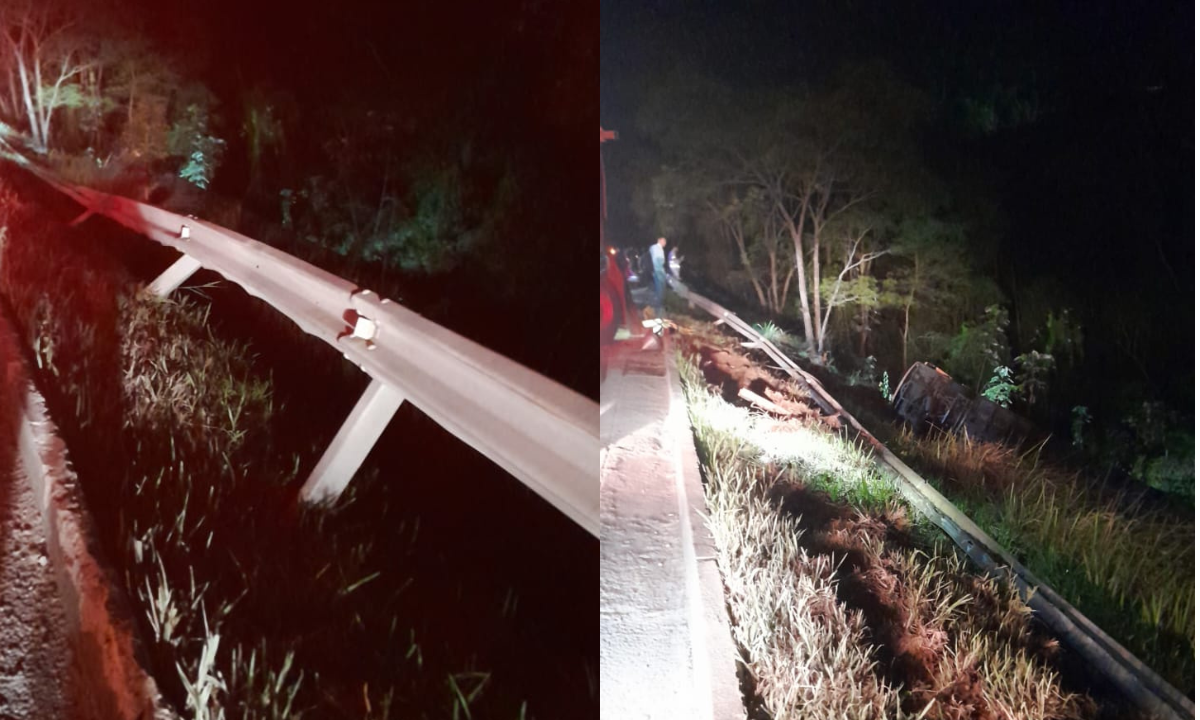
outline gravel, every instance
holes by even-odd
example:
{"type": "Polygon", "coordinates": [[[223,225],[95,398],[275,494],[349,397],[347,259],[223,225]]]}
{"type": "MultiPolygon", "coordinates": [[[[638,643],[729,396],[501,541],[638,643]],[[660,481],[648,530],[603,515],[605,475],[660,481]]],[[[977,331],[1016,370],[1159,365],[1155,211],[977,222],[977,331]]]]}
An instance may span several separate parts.
{"type": "Polygon", "coordinates": [[[12,469],[0,475],[4,483],[0,487],[0,660],[0,720],[32,718],[65,718],[78,716],[72,702],[77,684],[73,675],[66,618],[52,567],[48,561],[44,528],[31,485],[18,469],[12,469]]]}

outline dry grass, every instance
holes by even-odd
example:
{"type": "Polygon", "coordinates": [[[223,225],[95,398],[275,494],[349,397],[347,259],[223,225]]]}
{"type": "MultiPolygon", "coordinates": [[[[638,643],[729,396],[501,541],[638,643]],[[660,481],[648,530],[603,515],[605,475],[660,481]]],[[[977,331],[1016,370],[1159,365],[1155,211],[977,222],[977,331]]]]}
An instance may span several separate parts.
{"type": "Polygon", "coordinates": [[[871,553],[874,561],[894,571],[908,636],[917,640],[921,652],[936,658],[928,686],[913,688],[913,694],[932,707],[941,703],[934,717],[957,718],[979,717],[981,709],[996,718],[1075,718],[1087,716],[1095,711],[1088,699],[1063,690],[1057,674],[1031,652],[1030,609],[1022,602],[1012,584],[972,575],[962,559],[944,548],[929,555],[919,550],[892,550],[881,547],[871,553]],[[974,706],[962,700],[978,700],[974,706]]]}
{"type": "Polygon", "coordinates": [[[794,520],[783,515],[764,497],[761,469],[734,448],[730,436],[697,426],[697,439],[707,450],[709,525],[718,549],[718,562],[727,587],[735,638],[742,648],[764,706],[774,718],[890,718],[899,714],[899,693],[878,678],[862,614],[850,611],[837,600],[834,562],[830,555],[810,555],[798,545],[799,530],[794,520]]]}
{"type": "Polygon", "coordinates": [[[683,360],[680,364],[698,448],[706,475],[711,527],[727,589],[734,632],[766,712],[775,718],[1084,718],[1096,709],[1088,699],[1064,690],[1056,672],[1041,658],[1054,650],[1030,632],[1030,612],[1011,585],[972,574],[946,541],[908,547],[893,540],[895,531],[912,523],[892,484],[859,449],[821,428],[781,430],[778,422],[724,402],[707,388],[697,367],[683,360]],[[852,521],[802,528],[802,518],[786,512],[778,499],[778,490],[789,485],[815,489],[833,505],[851,513],[852,521]],[[871,600],[853,601],[859,592],[871,600]]]}
{"type": "Polygon", "coordinates": [[[1034,572],[1181,689],[1191,689],[1193,678],[1195,614],[1194,522],[1151,510],[1133,497],[1103,495],[1078,477],[1039,463],[1036,451],[1022,455],[1008,447],[943,433],[920,439],[908,430],[900,436],[899,450],[923,467],[946,479],[946,491],[961,500],[973,518],[1005,545],[1018,553],[1034,572]]]}
{"type": "Polygon", "coordinates": [[[190,449],[201,448],[216,457],[232,458],[245,439],[247,426],[269,423],[272,415],[271,382],[250,374],[248,347],[221,344],[213,336],[209,326],[208,307],[141,294],[123,300],[120,307],[124,332],[121,343],[123,396],[129,425],[168,436],[190,449]]]}

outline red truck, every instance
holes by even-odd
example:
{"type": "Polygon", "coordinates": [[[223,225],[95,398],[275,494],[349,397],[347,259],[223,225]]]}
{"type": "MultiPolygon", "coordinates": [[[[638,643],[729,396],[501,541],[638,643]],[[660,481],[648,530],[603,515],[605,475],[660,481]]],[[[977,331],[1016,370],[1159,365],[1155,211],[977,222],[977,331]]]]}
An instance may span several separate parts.
{"type": "MultiPolygon", "coordinates": [[[[619,327],[625,323],[626,316],[625,291],[625,270],[621,266],[617,250],[607,244],[605,234],[606,208],[606,189],[603,160],[603,154],[601,150],[600,169],[600,340],[602,344],[612,341],[619,327]]],[[[607,131],[600,127],[600,143],[617,140],[617,132],[607,131]]]]}

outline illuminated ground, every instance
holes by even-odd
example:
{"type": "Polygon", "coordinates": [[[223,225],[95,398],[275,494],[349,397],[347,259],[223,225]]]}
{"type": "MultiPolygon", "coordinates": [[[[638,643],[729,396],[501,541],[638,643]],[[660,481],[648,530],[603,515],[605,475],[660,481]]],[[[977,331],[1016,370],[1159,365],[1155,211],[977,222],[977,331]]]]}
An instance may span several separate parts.
{"type": "Polygon", "coordinates": [[[71,655],[68,643],[64,610],[47,553],[45,531],[31,485],[15,466],[17,384],[20,380],[19,361],[8,341],[9,335],[0,328],[0,380],[6,384],[0,394],[3,416],[0,420],[0,436],[4,445],[0,452],[0,719],[79,717],[72,705],[75,683],[70,671],[71,655]]]}
{"type": "Polygon", "coordinates": [[[601,458],[601,507],[603,527],[601,546],[601,710],[603,718],[744,718],[737,686],[733,650],[726,625],[720,585],[710,557],[697,559],[695,536],[707,537],[705,528],[687,520],[689,501],[697,500],[701,491],[685,418],[671,416],[672,400],[664,353],[653,338],[633,339],[604,348],[605,379],[601,386],[601,431],[604,449],[601,458]],[[691,461],[691,474],[682,466],[691,461]]]}

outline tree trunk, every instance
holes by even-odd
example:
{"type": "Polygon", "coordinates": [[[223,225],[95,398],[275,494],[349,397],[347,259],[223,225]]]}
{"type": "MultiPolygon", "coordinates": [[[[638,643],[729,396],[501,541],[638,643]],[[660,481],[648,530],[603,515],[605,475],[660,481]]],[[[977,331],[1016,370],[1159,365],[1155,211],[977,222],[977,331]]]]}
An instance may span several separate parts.
{"type": "Polygon", "coordinates": [[[127,125],[131,125],[134,118],[134,106],[136,91],[136,84],[137,76],[136,71],[131,71],[129,98],[127,110],[127,125]]]}
{"type": "Polygon", "coordinates": [[[817,354],[823,353],[825,336],[824,328],[822,322],[822,306],[820,294],[820,265],[821,233],[825,218],[825,213],[830,197],[832,189],[832,179],[826,185],[820,199],[820,204],[815,208],[812,216],[813,232],[812,248],[813,266],[812,309],[814,326],[816,330],[816,338],[817,354]]]}
{"type": "Polygon", "coordinates": [[[819,255],[820,241],[819,232],[814,228],[813,238],[812,257],[813,284],[812,289],[812,309],[815,325],[817,329],[817,353],[824,353],[824,334],[821,322],[820,273],[820,259],[819,255]]]}
{"type": "MultiPolygon", "coordinates": [[[[867,342],[870,329],[870,305],[860,302],[860,339],[859,356],[865,358],[867,355],[867,342]]],[[[868,275],[871,262],[868,261],[863,264],[859,271],[859,275],[868,275]]]]}
{"type": "Polygon", "coordinates": [[[49,149],[48,137],[46,133],[45,112],[46,103],[43,89],[44,87],[41,70],[40,54],[35,50],[33,58],[33,67],[34,73],[33,80],[35,117],[38,123],[41,141],[44,151],[49,149]]]}
{"type": "Polygon", "coordinates": [[[909,332],[910,312],[915,296],[915,292],[919,279],[919,255],[914,255],[914,273],[909,297],[905,304],[904,315],[903,341],[902,352],[902,364],[905,371],[908,367],[907,358],[907,351],[908,347],[907,340],[909,332]]]}
{"type": "Polygon", "coordinates": [[[816,352],[816,339],[807,294],[805,265],[803,257],[804,253],[802,242],[802,233],[803,223],[806,212],[802,211],[800,224],[795,227],[789,227],[789,231],[792,237],[796,261],[798,284],[801,306],[801,311],[808,348],[810,352],[816,352]]]}
{"type": "Polygon", "coordinates": [[[796,271],[795,267],[791,265],[784,280],[779,299],[778,312],[781,314],[786,311],[786,304],[791,281],[796,271]]]}
{"type": "Polygon", "coordinates": [[[757,277],[756,272],[749,259],[745,243],[744,229],[740,226],[740,222],[726,217],[721,217],[726,229],[738,250],[740,260],[753,286],[761,306],[765,309],[771,309],[761,284],[757,277]]]}
{"type": "Polygon", "coordinates": [[[860,303],[860,326],[859,349],[859,356],[865,358],[867,355],[867,342],[869,315],[869,307],[864,303],[860,303]]]}
{"type": "Polygon", "coordinates": [[[773,313],[778,312],[778,294],[776,264],[775,251],[773,248],[768,251],[769,267],[769,302],[770,300],[769,310],[773,313]]]}
{"type": "Polygon", "coordinates": [[[24,59],[15,47],[14,54],[17,64],[18,72],[21,82],[22,94],[30,127],[30,131],[35,149],[39,151],[45,151],[45,145],[40,135],[40,124],[37,117],[32,96],[30,92],[30,79],[24,59]]]}

